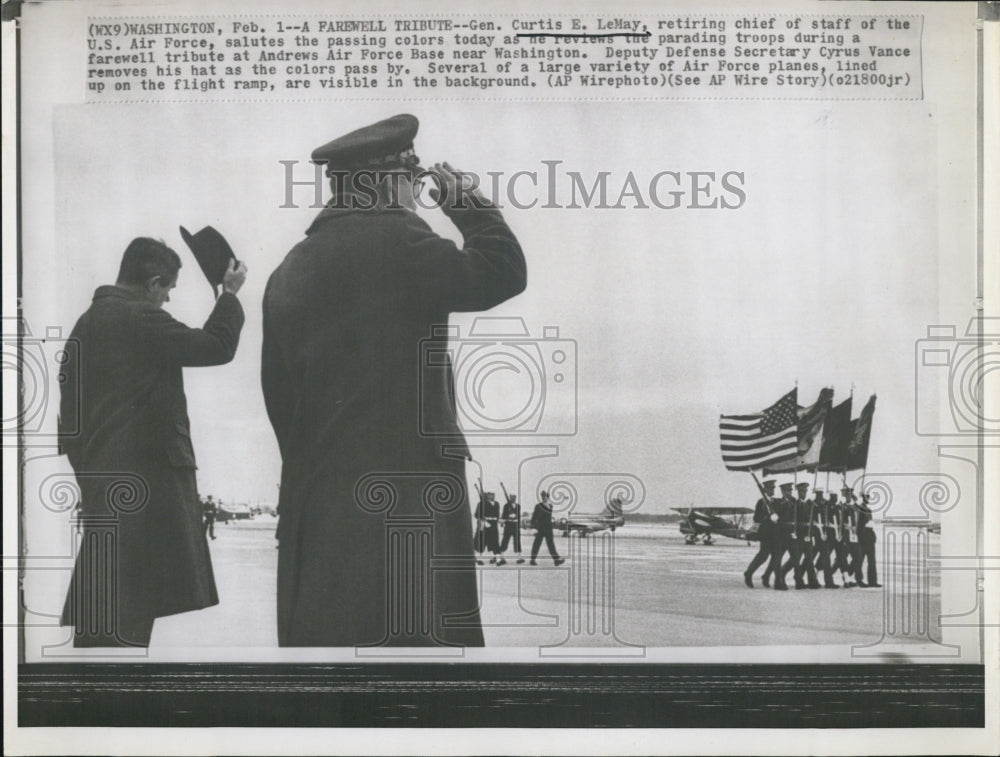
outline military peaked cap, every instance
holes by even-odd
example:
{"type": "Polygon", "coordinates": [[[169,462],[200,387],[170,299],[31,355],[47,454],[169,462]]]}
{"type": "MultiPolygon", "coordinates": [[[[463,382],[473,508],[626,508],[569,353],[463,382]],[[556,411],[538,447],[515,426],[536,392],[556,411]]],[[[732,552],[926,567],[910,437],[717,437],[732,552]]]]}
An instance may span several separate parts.
{"type": "Polygon", "coordinates": [[[332,170],[355,170],[363,168],[390,168],[404,166],[411,167],[419,164],[419,158],[414,154],[413,142],[419,126],[418,118],[409,114],[400,114],[342,136],[314,150],[311,157],[314,163],[326,164],[328,173],[332,170]]]}

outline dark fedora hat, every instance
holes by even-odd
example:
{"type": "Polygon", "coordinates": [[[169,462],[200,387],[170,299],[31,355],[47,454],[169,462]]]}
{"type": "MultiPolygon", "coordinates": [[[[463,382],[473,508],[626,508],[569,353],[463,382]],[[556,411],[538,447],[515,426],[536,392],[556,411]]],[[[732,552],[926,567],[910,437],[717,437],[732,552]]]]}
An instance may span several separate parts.
{"type": "Polygon", "coordinates": [[[226,239],[213,226],[207,226],[193,235],[181,225],[180,232],[182,237],[194,255],[203,273],[212,287],[217,298],[218,288],[222,283],[231,259],[236,260],[235,255],[226,239]]]}

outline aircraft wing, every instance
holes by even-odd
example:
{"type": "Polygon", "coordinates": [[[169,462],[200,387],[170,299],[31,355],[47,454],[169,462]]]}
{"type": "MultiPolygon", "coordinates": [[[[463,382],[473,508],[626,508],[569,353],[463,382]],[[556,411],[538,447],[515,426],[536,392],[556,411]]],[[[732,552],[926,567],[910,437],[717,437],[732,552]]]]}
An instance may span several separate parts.
{"type": "Polygon", "coordinates": [[[687,514],[691,512],[699,512],[712,515],[728,515],[749,514],[754,512],[753,508],[743,507],[711,506],[694,506],[690,507],[675,507],[670,509],[683,514],[687,514]]]}

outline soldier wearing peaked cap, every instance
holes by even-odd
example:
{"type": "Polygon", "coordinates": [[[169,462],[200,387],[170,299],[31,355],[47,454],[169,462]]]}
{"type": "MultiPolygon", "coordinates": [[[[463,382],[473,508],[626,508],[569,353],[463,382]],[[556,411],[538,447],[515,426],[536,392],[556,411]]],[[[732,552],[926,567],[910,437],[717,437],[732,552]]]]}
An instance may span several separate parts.
{"type": "Polygon", "coordinates": [[[815,508],[814,533],[815,539],[814,544],[816,556],[815,563],[816,571],[823,571],[825,588],[839,588],[833,579],[834,561],[834,544],[835,536],[831,518],[831,503],[825,497],[821,488],[814,489],[815,508]]]}
{"type": "Polygon", "coordinates": [[[844,557],[842,564],[842,570],[844,577],[844,586],[848,588],[859,586],[865,587],[861,572],[861,558],[858,534],[858,512],[854,502],[854,493],[852,487],[844,486],[841,491],[843,498],[841,513],[843,527],[842,538],[844,557]]]}
{"type": "Polygon", "coordinates": [[[878,579],[876,559],[876,549],[877,537],[872,524],[872,518],[873,514],[870,508],[868,495],[863,494],[858,506],[859,561],[856,573],[860,579],[862,572],[862,564],[867,565],[867,586],[871,588],[881,588],[878,579]]]}
{"type": "MultiPolygon", "coordinates": [[[[752,576],[765,562],[769,560],[774,547],[774,531],[778,517],[773,508],[775,480],[769,479],[763,482],[761,496],[756,503],[753,518],[757,526],[757,533],[759,546],[758,551],[745,571],[744,576],[745,583],[749,588],[753,588],[752,576]]],[[[765,577],[764,586],[770,586],[768,581],[765,577]]]]}
{"type": "Polygon", "coordinates": [[[843,586],[847,584],[847,566],[849,562],[849,556],[845,545],[844,530],[844,521],[843,506],[838,500],[838,495],[837,491],[831,491],[828,500],[829,526],[828,533],[832,533],[831,546],[831,569],[833,573],[840,572],[843,586]]]}
{"type": "Polygon", "coordinates": [[[793,557],[790,562],[790,567],[794,568],[794,573],[796,588],[806,588],[815,589],[820,587],[816,576],[814,563],[815,559],[813,523],[815,515],[815,504],[813,500],[808,499],[808,483],[800,482],[796,484],[797,497],[794,503],[794,517],[796,538],[794,542],[798,548],[799,554],[797,558],[793,557]]]}
{"type": "Polygon", "coordinates": [[[499,547],[500,556],[499,565],[507,563],[503,556],[506,552],[508,545],[513,541],[513,548],[518,563],[523,563],[524,559],[521,555],[520,524],[520,516],[521,508],[517,501],[516,495],[508,494],[502,510],[501,519],[503,523],[503,537],[499,547]]]}
{"type": "Polygon", "coordinates": [[[794,519],[794,499],[792,495],[793,483],[787,482],[780,485],[781,497],[773,503],[773,509],[777,517],[773,533],[773,539],[771,557],[763,579],[766,586],[770,576],[774,577],[774,590],[787,590],[787,585],[785,579],[785,572],[782,568],[782,561],[786,552],[790,552],[794,548],[791,543],[794,539],[793,523],[794,519]]]}
{"type": "Polygon", "coordinates": [[[495,564],[500,560],[499,533],[500,507],[495,498],[495,492],[485,492],[483,498],[477,507],[475,516],[482,528],[482,551],[484,555],[488,550],[491,554],[490,564],[495,564]]]}
{"type": "Polygon", "coordinates": [[[313,151],[313,160],[326,166],[334,197],[269,278],[263,302],[262,384],[267,411],[282,453],[278,577],[278,638],[282,646],[425,645],[482,645],[472,534],[472,515],[465,490],[465,461],[442,450],[467,450],[456,416],[450,364],[438,353],[432,380],[425,380],[424,341],[447,328],[450,313],[484,311],[522,292],[526,285],[526,264],[518,242],[498,210],[466,183],[466,176],[445,163],[423,170],[414,149],[418,119],[405,113],[347,134],[313,151]],[[431,521],[429,554],[399,563],[387,542],[389,529],[414,520],[431,521]],[[424,178],[431,178],[437,187],[430,193],[464,238],[460,246],[436,234],[414,211],[424,178]],[[392,471],[386,504],[365,500],[361,485],[383,471],[392,471]],[[448,570],[433,572],[433,581],[414,597],[406,589],[430,574],[429,556],[448,556],[448,570]],[[434,495],[434,486],[458,493],[443,506],[434,495]],[[420,617],[390,618],[402,606],[420,617]]]}

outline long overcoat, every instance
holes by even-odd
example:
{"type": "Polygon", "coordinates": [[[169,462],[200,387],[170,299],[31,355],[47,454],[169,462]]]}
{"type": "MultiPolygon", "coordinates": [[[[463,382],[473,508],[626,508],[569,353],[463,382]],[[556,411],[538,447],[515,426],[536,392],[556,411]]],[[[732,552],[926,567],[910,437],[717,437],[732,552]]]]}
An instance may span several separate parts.
{"type": "Polygon", "coordinates": [[[218,604],[218,598],[203,525],[182,373],[184,367],[223,365],[233,359],[244,319],[242,307],[234,294],[222,293],[202,330],[189,328],[158,307],[115,285],[97,288],[91,305],[72,330],[61,389],[60,426],[64,433],[63,447],[75,472],[81,494],[82,539],[61,623],[76,626],[77,638],[116,634],[122,642],[149,643],[147,638],[129,638],[130,629],[150,627],[152,619],[218,604]]]}
{"type": "Polygon", "coordinates": [[[437,329],[447,326],[449,312],[487,310],[524,290],[527,272],[520,246],[498,210],[490,206],[446,210],[464,237],[462,248],[434,233],[415,213],[405,209],[358,210],[326,207],[268,280],[263,306],[262,384],[267,410],[282,453],[282,469],[279,501],[278,634],[281,646],[482,645],[470,515],[464,469],[467,448],[456,419],[450,363],[437,329]]]}

